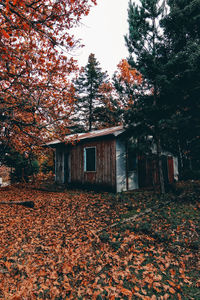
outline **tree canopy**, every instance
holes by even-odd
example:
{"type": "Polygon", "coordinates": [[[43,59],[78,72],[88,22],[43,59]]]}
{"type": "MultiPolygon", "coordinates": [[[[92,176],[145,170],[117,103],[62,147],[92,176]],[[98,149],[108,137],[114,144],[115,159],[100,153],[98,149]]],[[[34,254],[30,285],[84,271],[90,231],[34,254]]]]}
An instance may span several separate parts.
{"type": "MultiPolygon", "coordinates": [[[[161,139],[163,128],[165,125],[166,112],[165,103],[163,103],[162,86],[164,71],[162,66],[163,62],[163,40],[162,33],[160,29],[160,21],[164,15],[165,9],[164,2],[156,0],[143,0],[139,5],[129,2],[128,18],[129,28],[129,33],[124,37],[130,54],[129,60],[129,64],[141,74],[142,78],[142,85],[140,85],[140,90],[135,89],[133,105],[127,111],[125,116],[126,122],[131,129],[133,134],[138,140],[140,143],[149,142],[149,136],[151,137],[151,141],[156,145],[156,151],[159,169],[159,174],[162,193],[164,190],[164,185],[162,169],[161,152],[161,139]]],[[[149,151],[154,148],[150,147],[149,151]]]]}
{"type": "Polygon", "coordinates": [[[101,90],[101,85],[108,83],[108,77],[107,73],[102,71],[100,64],[93,53],[91,53],[88,58],[88,62],[84,68],[83,66],[78,78],[74,82],[75,91],[77,100],[76,103],[76,108],[75,112],[80,122],[83,126],[85,131],[89,130],[90,131],[95,128],[97,121],[95,113],[96,109],[101,106],[102,91],[103,92],[105,91],[101,90]]]}
{"type": "MultiPolygon", "coordinates": [[[[132,90],[125,91],[126,96],[131,92],[131,96],[134,101],[125,114],[125,122],[129,127],[136,138],[143,143],[150,140],[145,138],[151,135],[152,141],[156,144],[160,174],[160,181],[162,181],[161,149],[168,150],[178,156],[180,169],[180,178],[186,170],[196,168],[199,161],[197,153],[200,147],[199,138],[199,87],[199,20],[200,10],[199,1],[194,0],[180,1],[175,1],[141,0],[138,6],[130,0],[129,4],[128,15],[129,31],[125,38],[126,43],[130,54],[128,61],[131,67],[136,69],[142,75],[142,83],[139,90],[132,84],[132,90]]],[[[122,90],[122,85],[117,88],[122,90]]]]}
{"type": "Polygon", "coordinates": [[[87,15],[92,4],[95,4],[96,0],[59,1],[51,0],[47,1],[41,0],[37,1],[27,0],[13,0],[9,1],[1,1],[0,6],[0,115],[1,126],[0,129],[0,137],[1,143],[10,144],[22,152],[48,139],[53,133],[54,137],[66,134],[67,123],[71,112],[74,99],[74,90],[69,80],[69,75],[78,67],[73,59],[68,57],[68,52],[77,45],[76,41],[70,31],[73,26],[77,25],[83,15],[87,15]]]}
{"type": "Polygon", "coordinates": [[[167,56],[167,60],[165,64],[166,81],[165,92],[167,98],[170,103],[172,110],[172,122],[173,126],[171,132],[172,136],[171,145],[177,152],[179,156],[181,176],[185,177],[184,173],[188,170],[198,170],[200,165],[199,155],[200,145],[199,135],[200,129],[200,123],[199,119],[200,111],[200,53],[200,1],[196,0],[178,1],[172,1],[168,1],[170,9],[170,13],[164,18],[162,23],[166,42],[167,56]]]}

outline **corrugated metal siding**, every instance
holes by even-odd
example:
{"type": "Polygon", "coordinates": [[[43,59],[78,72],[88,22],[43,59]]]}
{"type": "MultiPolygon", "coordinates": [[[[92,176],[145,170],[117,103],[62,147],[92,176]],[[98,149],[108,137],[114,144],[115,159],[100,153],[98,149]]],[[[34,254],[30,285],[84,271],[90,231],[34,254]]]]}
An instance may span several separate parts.
{"type": "Polygon", "coordinates": [[[116,159],[115,161],[116,153],[116,144],[115,139],[103,139],[99,141],[91,141],[83,143],[78,144],[74,146],[72,146],[71,151],[71,183],[85,184],[89,184],[108,187],[115,191],[116,187],[116,159]],[[96,172],[84,172],[84,147],[96,147],[96,172]]]}

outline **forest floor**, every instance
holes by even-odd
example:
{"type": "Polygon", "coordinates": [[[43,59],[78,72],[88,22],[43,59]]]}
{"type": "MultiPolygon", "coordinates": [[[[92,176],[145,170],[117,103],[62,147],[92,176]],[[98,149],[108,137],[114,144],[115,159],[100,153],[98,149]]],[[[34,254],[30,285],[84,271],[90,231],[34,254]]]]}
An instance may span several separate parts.
{"type": "Polygon", "coordinates": [[[139,191],[117,194],[88,192],[77,190],[68,190],[57,192],[40,190],[29,187],[12,186],[0,189],[0,202],[31,201],[35,204],[34,208],[29,208],[22,205],[16,205],[0,204],[0,299],[16,300],[21,299],[98,299],[200,299],[200,262],[199,258],[200,234],[200,204],[199,200],[200,190],[200,182],[180,183],[174,191],[162,197],[151,191],[139,191]]]}

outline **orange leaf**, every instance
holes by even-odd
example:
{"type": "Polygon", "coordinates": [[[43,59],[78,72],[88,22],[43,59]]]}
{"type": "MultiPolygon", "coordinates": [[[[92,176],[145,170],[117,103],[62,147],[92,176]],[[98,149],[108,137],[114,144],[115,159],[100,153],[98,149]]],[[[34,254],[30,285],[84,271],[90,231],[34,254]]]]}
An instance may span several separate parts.
{"type": "Polygon", "coordinates": [[[177,285],[173,282],[168,280],[167,280],[170,285],[174,287],[177,285]]]}
{"type": "Polygon", "coordinates": [[[199,287],[200,287],[200,281],[199,279],[196,283],[196,286],[199,287]]]}
{"type": "Polygon", "coordinates": [[[3,37],[9,38],[11,36],[3,29],[1,30],[3,35],[5,36],[3,37]]]}
{"type": "Polygon", "coordinates": [[[171,294],[175,294],[175,290],[174,289],[170,287],[169,290],[169,291],[171,294]]]}
{"type": "Polygon", "coordinates": [[[127,289],[123,288],[119,289],[122,291],[120,292],[127,296],[132,296],[133,295],[131,291],[127,289]]]}
{"type": "Polygon", "coordinates": [[[138,292],[139,291],[141,290],[136,286],[135,285],[134,290],[138,292]]]}
{"type": "Polygon", "coordinates": [[[147,296],[144,296],[141,294],[137,292],[138,293],[135,293],[133,294],[141,299],[145,299],[143,298],[147,296]]]}
{"type": "Polygon", "coordinates": [[[58,272],[54,271],[52,273],[51,271],[50,278],[53,279],[57,279],[58,275],[57,277],[57,273],[58,272]]]}
{"type": "Polygon", "coordinates": [[[38,273],[39,276],[45,276],[46,274],[46,272],[44,270],[40,269],[40,271],[38,273]]]}
{"type": "Polygon", "coordinates": [[[146,289],[145,291],[142,287],[141,290],[144,295],[146,295],[147,294],[146,289]]]}
{"type": "Polygon", "coordinates": [[[170,272],[173,277],[176,273],[176,271],[172,269],[170,269],[170,272]]]}

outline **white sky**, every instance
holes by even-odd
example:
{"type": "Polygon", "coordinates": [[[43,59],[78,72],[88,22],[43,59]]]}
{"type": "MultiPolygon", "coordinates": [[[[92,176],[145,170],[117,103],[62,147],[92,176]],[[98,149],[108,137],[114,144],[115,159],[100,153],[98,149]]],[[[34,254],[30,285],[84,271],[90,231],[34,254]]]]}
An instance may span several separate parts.
{"type": "Polygon", "coordinates": [[[82,19],[82,24],[77,29],[73,30],[73,32],[76,38],[80,38],[85,47],[80,49],[75,52],[74,58],[78,60],[80,66],[85,66],[87,63],[89,54],[94,53],[96,58],[99,62],[102,69],[102,71],[107,71],[111,78],[113,74],[117,69],[117,65],[121,59],[128,57],[128,51],[125,45],[124,37],[128,32],[128,21],[127,23],[128,14],[127,12],[129,0],[97,0],[97,5],[91,9],[90,14],[86,17],[82,19]]]}

